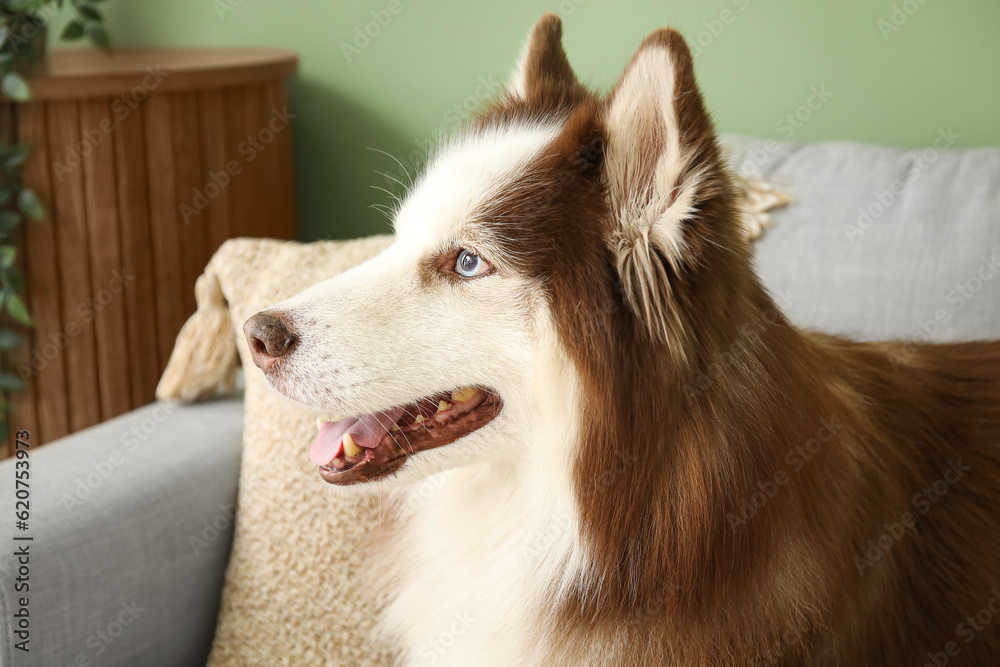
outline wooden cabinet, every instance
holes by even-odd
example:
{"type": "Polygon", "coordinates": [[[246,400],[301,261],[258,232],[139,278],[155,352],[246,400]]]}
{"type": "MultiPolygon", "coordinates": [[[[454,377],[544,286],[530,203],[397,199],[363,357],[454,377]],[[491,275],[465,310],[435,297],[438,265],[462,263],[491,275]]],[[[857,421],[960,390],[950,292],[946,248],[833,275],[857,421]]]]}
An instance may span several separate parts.
{"type": "Polygon", "coordinates": [[[290,119],[285,82],[298,63],[292,52],[264,49],[119,50],[109,55],[96,51],[53,51],[44,70],[30,80],[33,101],[5,108],[7,132],[33,148],[25,169],[26,184],[36,189],[47,206],[47,220],[25,222],[22,259],[28,302],[36,322],[28,349],[14,351],[6,363],[28,381],[28,392],[12,395],[12,429],[31,429],[33,442],[45,443],[150,402],[178,331],[195,308],[193,283],[222,241],[237,236],[294,237],[295,221],[290,119]]]}

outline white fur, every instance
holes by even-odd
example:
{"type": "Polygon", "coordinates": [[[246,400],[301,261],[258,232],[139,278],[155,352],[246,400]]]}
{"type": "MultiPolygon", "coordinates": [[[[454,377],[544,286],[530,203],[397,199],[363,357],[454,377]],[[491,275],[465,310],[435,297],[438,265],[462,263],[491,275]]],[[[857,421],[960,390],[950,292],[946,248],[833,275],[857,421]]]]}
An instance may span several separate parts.
{"type": "Polygon", "coordinates": [[[531,35],[523,45],[516,65],[510,76],[507,88],[514,96],[524,99],[527,93],[525,72],[526,64],[530,53],[531,39],[531,35]]]}
{"type": "MultiPolygon", "coordinates": [[[[528,164],[558,134],[558,125],[535,125],[488,129],[455,141],[439,153],[398,211],[396,243],[374,259],[272,308],[293,323],[300,341],[269,382],[289,397],[331,414],[355,414],[384,409],[442,390],[473,384],[491,387],[503,398],[503,410],[493,422],[452,444],[410,457],[397,476],[362,486],[362,492],[382,492],[399,506],[404,524],[387,557],[396,575],[383,630],[397,642],[406,665],[527,665],[539,659],[539,633],[544,634],[546,600],[579,579],[584,568],[570,474],[576,440],[576,408],[581,404],[574,371],[561,352],[548,311],[535,286],[505,270],[482,279],[458,283],[442,279],[421,283],[419,267],[442,250],[458,244],[478,247],[468,224],[483,204],[511,194],[528,164]]],[[[503,258],[484,253],[484,258],[501,266],[503,258]]]]}
{"type": "Polygon", "coordinates": [[[540,335],[529,400],[527,429],[515,436],[522,450],[515,460],[481,464],[458,469],[428,497],[421,485],[402,491],[396,500],[412,507],[414,494],[422,499],[418,510],[406,523],[399,549],[407,555],[395,559],[401,569],[395,599],[386,611],[386,630],[402,642],[404,665],[533,665],[542,660],[544,639],[554,629],[547,626],[546,608],[585,572],[585,560],[578,536],[577,516],[569,469],[576,440],[576,423],[568,407],[579,403],[574,377],[551,332],[540,335]]]}
{"type": "Polygon", "coordinates": [[[427,242],[434,241],[440,248],[450,241],[465,240],[465,225],[483,204],[496,202],[516,190],[515,185],[523,181],[525,168],[540,151],[557,136],[560,126],[550,123],[508,127],[488,127],[483,131],[467,135],[445,145],[434,157],[427,169],[401,207],[394,223],[399,244],[418,244],[423,248],[431,248],[427,242]]]}

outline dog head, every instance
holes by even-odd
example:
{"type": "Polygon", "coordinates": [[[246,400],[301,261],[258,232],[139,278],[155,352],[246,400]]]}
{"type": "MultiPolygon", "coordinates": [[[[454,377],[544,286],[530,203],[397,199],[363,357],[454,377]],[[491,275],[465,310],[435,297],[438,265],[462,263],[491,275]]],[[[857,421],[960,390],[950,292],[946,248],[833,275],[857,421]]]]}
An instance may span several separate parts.
{"type": "Polygon", "coordinates": [[[591,430],[619,428],[654,406],[643,388],[660,382],[651,375],[687,363],[696,320],[740,297],[739,268],[748,262],[733,191],[695,80],[690,52],[678,32],[660,29],[643,42],[610,95],[601,97],[586,90],[574,76],[561,45],[561,23],[556,15],[546,15],[534,26],[506,93],[433,157],[394,215],[395,242],[377,257],[250,318],[245,327],[251,351],[271,386],[295,401],[329,413],[357,415],[323,425],[310,453],[326,481],[343,485],[369,482],[378,487],[482,460],[526,461],[545,454],[548,430],[584,445],[580,451],[607,446],[610,434],[594,440],[591,430]]]}

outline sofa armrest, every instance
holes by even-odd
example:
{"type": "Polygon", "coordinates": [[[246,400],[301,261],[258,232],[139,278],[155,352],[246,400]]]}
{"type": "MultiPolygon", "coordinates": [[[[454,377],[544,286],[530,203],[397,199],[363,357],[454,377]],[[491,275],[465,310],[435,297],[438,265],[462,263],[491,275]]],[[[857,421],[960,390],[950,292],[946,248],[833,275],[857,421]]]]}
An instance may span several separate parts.
{"type": "Polygon", "coordinates": [[[45,446],[30,438],[30,516],[27,530],[16,529],[15,502],[16,458],[0,462],[0,662],[3,666],[134,665],[185,666],[204,664],[211,646],[234,522],[242,440],[242,401],[231,397],[191,406],[156,403],[45,446]],[[17,649],[21,609],[20,598],[27,598],[28,652],[17,649]],[[26,573],[15,551],[27,548],[26,573]]]}

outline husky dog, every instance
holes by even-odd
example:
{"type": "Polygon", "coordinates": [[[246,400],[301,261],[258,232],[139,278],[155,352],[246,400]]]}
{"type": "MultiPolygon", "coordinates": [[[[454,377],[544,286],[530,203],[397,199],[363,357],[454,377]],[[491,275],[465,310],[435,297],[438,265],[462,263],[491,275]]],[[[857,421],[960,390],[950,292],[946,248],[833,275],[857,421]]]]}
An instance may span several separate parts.
{"type": "Polygon", "coordinates": [[[376,258],[252,317],[244,327],[256,362],[276,391],[325,413],[357,415],[322,425],[310,454],[325,482],[397,500],[401,508],[370,563],[364,585],[382,584],[389,595],[383,624],[404,665],[1000,665],[1000,342],[925,345],[857,342],[799,330],[781,314],[753,271],[739,198],[694,77],[691,54],[678,32],[658,29],[642,43],[610,95],[597,96],[579,84],[562,49],[559,17],[547,14],[533,28],[507,92],[435,156],[395,214],[395,242],[376,258]]]}

